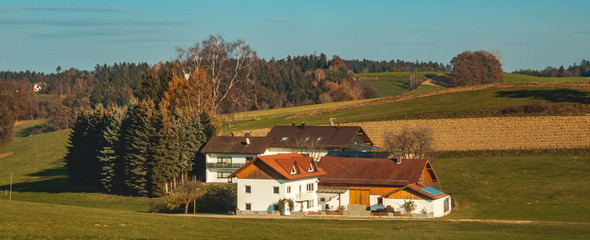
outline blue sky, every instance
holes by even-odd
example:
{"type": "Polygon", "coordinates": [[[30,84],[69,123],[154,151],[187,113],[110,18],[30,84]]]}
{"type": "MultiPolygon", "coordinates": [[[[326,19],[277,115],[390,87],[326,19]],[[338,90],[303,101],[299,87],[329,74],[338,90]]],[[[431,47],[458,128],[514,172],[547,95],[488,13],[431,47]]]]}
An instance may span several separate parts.
{"type": "Polygon", "coordinates": [[[0,70],[55,72],[56,67],[92,70],[96,64],[111,64],[117,62],[146,62],[150,64],[173,59],[176,46],[186,47],[205,39],[211,34],[219,34],[227,40],[243,39],[263,58],[283,58],[289,56],[324,52],[329,56],[338,55],[345,59],[366,59],[381,60],[400,59],[410,61],[434,61],[447,63],[461,51],[500,49],[505,72],[523,68],[542,69],[548,66],[570,65],[590,58],[590,0],[569,1],[391,1],[165,1],[60,1],[0,0],[0,70]]]}

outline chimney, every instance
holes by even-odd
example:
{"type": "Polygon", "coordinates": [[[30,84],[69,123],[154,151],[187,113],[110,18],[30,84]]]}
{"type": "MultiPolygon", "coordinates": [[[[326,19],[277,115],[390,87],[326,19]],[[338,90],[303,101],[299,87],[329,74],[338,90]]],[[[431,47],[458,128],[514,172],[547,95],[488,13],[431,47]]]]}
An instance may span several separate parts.
{"type": "Polygon", "coordinates": [[[246,145],[249,145],[251,142],[249,138],[246,138],[246,145]]]}
{"type": "Polygon", "coordinates": [[[302,122],[301,127],[303,130],[305,127],[305,122],[302,122]]]}
{"type": "Polygon", "coordinates": [[[244,137],[251,137],[251,132],[249,131],[244,131],[243,134],[244,132],[244,137]]]}

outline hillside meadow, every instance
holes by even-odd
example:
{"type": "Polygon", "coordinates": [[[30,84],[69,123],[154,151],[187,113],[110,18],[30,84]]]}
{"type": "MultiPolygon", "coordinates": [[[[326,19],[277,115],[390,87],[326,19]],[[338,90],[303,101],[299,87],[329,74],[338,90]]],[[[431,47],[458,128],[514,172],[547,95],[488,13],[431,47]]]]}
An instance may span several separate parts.
{"type": "Polygon", "coordinates": [[[534,99],[544,100],[548,104],[590,104],[590,88],[578,87],[560,87],[542,86],[530,87],[502,87],[442,94],[415,98],[402,101],[391,101],[364,107],[347,109],[347,107],[371,102],[367,99],[362,102],[344,102],[339,105],[318,105],[298,107],[297,111],[291,112],[287,109],[279,109],[263,110],[244,113],[243,121],[236,121],[232,127],[223,129],[224,132],[252,129],[267,128],[277,125],[289,125],[293,122],[299,123],[304,122],[314,125],[326,125],[330,123],[329,119],[334,118],[337,123],[379,121],[409,119],[428,119],[466,117],[483,117],[490,116],[490,112],[496,112],[509,107],[528,105],[534,99]],[[328,108],[330,112],[311,116],[290,118],[289,117],[301,112],[315,111],[328,108]]]}
{"type": "MultiPolygon", "coordinates": [[[[425,238],[448,239],[492,239],[496,238],[517,239],[552,239],[556,238],[583,239],[590,234],[590,177],[586,173],[590,171],[590,153],[586,150],[548,151],[450,152],[441,152],[431,159],[435,170],[441,182],[437,187],[454,196],[456,208],[451,215],[441,219],[427,220],[406,220],[320,219],[316,218],[296,219],[287,217],[275,219],[239,218],[235,216],[223,216],[212,218],[208,215],[186,216],[148,213],[150,199],[111,195],[68,183],[62,160],[69,130],[16,138],[6,147],[0,150],[0,154],[12,153],[0,159],[0,202],[0,236],[11,238],[226,238],[322,238],[331,239],[354,238],[389,238],[393,235],[412,239],[425,238]],[[11,171],[14,183],[12,201],[8,201],[8,188],[11,171]],[[519,220],[503,222],[485,220],[519,220]]],[[[28,123],[17,130],[18,135],[36,123],[28,123]]]]}

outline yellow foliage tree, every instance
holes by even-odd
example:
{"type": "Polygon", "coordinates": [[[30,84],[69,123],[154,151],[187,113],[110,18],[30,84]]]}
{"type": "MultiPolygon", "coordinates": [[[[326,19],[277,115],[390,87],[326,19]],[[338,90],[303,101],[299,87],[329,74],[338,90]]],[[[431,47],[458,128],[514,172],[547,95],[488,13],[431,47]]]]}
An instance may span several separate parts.
{"type": "Polygon", "coordinates": [[[180,77],[175,75],[169,83],[168,90],[164,93],[163,104],[172,112],[192,112],[198,114],[207,113],[216,124],[216,112],[213,105],[212,89],[207,79],[205,69],[196,67],[190,76],[182,76],[180,77]]]}

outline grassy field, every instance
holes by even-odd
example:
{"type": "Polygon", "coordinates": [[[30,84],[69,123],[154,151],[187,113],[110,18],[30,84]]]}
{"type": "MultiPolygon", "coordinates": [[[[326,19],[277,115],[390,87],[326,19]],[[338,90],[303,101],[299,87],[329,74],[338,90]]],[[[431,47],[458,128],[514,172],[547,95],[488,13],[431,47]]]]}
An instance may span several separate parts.
{"type": "Polygon", "coordinates": [[[493,156],[453,157],[449,156],[433,159],[433,166],[442,184],[441,188],[446,192],[451,193],[457,203],[456,211],[448,218],[473,218],[551,221],[585,222],[590,223],[590,177],[587,173],[590,169],[590,156],[586,150],[579,153],[515,153],[493,156]]]}
{"type": "MultiPolygon", "coordinates": [[[[373,84],[377,90],[379,97],[383,97],[396,96],[404,94],[414,93],[415,91],[408,92],[407,90],[409,83],[409,78],[410,72],[383,72],[379,73],[367,73],[357,74],[356,77],[365,78],[370,79],[373,84]]],[[[438,72],[417,72],[415,77],[419,78],[426,79],[428,74],[438,74],[438,72]]],[[[432,88],[424,88],[420,91],[432,90],[432,88]]]]}
{"type": "MultiPolygon", "coordinates": [[[[257,120],[251,120],[240,122],[232,130],[267,128],[277,125],[288,125],[293,122],[299,123],[304,122],[315,125],[329,124],[329,118],[336,118],[336,122],[342,123],[351,122],[378,121],[403,119],[430,118],[451,117],[455,114],[464,114],[473,112],[490,110],[529,104],[533,98],[542,99],[552,104],[575,103],[590,103],[590,89],[586,88],[526,87],[511,87],[509,88],[495,88],[439,95],[377,105],[303,118],[287,119],[293,112],[286,109],[256,111],[257,120]]],[[[299,107],[298,112],[306,107],[308,112],[313,110],[311,106],[299,107]]],[[[320,105],[314,105],[316,109],[321,109],[320,105]]],[[[355,104],[349,101],[343,104],[355,104]]],[[[337,107],[333,105],[329,107],[337,107]]]]}
{"type": "Polygon", "coordinates": [[[326,239],[496,239],[585,239],[590,233],[590,224],[541,223],[521,224],[507,223],[457,222],[445,220],[406,220],[391,221],[369,220],[301,219],[264,219],[214,218],[187,216],[175,216],[57,205],[0,200],[0,238],[72,238],[76,239],[99,238],[153,239],[326,239]]]}
{"type": "Polygon", "coordinates": [[[504,77],[503,82],[507,83],[518,82],[573,82],[590,81],[590,77],[539,77],[521,74],[508,73],[504,73],[504,77]]]}
{"type": "MultiPolygon", "coordinates": [[[[24,137],[17,137],[9,144],[0,150],[0,154],[5,153],[11,154],[0,159],[0,199],[8,199],[7,192],[9,188],[11,171],[13,175],[13,188],[12,199],[22,201],[28,201],[92,207],[114,209],[122,209],[136,211],[148,211],[148,199],[101,194],[94,189],[90,189],[73,185],[67,181],[67,173],[63,163],[63,157],[65,153],[65,147],[69,134],[69,130],[60,131],[24,137]]],[[[15,126],[15,136],[26,136],[26,130],[44,122],[39,120],[15,126]]]]}
{"type": "MultiPolygon", "coordinates": [[[[477,154],[467,157],[456,156],[452,154],[442,155],[431,160],[441,182],[438,187],[455,197],[457,209],[451,215],[442,219],[428,220],[404,220],[384,221],[380,220],[292,219],[288,218],[274,219],[209,218],[204,215],[199,216],[167,215],[147,213],[149,199],[102,194],[94,190],[69,184],[62,161],[69,130],[56,132],[16,138],[6,147],[0,150],[0,154],[11,152],[11,155],[0,158],[0,213],[0,238],[220,238],[254,238],[258,239],[283,238],[319,238],[334,239],[351,238],[390,239],[393,235],[411,239],[425,238],[448,239],[553,239],[557,238],[584,239],[590,234],[590,176],[586,174],[590,169],[590,155],[586,151],[565,153],[529,153],[501,152],[495,155],[477,154]],[[514,222],[456,222],[455,219],[490,219],[548,221],[521,224],[514,222]],[[13,200],[8,202],[7,189],[12,171],[14,185],[13,200]]],[[[21,127],[17,133],[28,127],[21,127]]]]}

